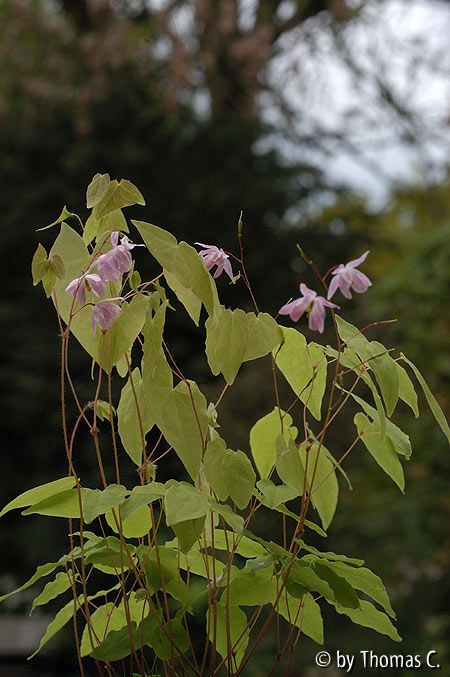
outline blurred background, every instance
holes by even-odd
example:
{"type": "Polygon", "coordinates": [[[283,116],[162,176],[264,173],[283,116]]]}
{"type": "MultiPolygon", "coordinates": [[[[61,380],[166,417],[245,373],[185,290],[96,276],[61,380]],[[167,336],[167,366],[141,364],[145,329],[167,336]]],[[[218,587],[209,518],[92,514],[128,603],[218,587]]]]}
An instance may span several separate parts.
{"type": "MultiPolygon", "coordinates": [[[[450,3],[443,0],[74,0],[0,0],[0,186],[2,295],[0,303],[2,463],[0,477],[1,505],[25,489],[66,474],[58,398],[59,339],[55,313],[40,288],[32,288],[30,262],[39,239],[48,249],[56,231],[34,232],[56,218],[64,204],[85,218],[84,189],[97,171],[132,180],[146,196],[148,207],[128,210],[129,214],[168,228],[180,239],[212,243],[237,253],[236,226],[240,210],[244,211],[246,264],[260,307],[273,314],[295,293],[299,282],[315,283],[295,247],[298,242],[322,271],[371,249],[364,269],[374,281],[369,293],[346,304],[346,317],[361,326],[369,321],[399,318],[383,331],[383,343],[399,346],[424,371],[445,412],[450,402],[449,304],[450,280],[450,3]]],[[[406,468],[407,491],[404,497],[361,448],[351,455],[348,471],[354,490],[341,484],[341,499],[325,548],[361,558],[384,579],[397,612],[401,646],[324,608],[327,650],[413,653],[437,650],[443,677],[450,675],[450,453],[424,402],[418,422],[400,408],[395,420],[411,437],[414,455],[406,468]]],[[[23,626],[35,589],[0,605],[0,675],[77,675],[70,634],[58,636],[31,664],[26,661],[51,616],[51,608],[23,626]]],[[[67,549],[67,523],[11,513],[0,524],[0,595],[29,578],[37,564],[53,560],[67,549]]],[[[223,400],[219,421],[228,445],[248,450],[248,429],[273,406],[269,371],[246,364],[233,392],[223,400]]],[[[177,312],[170,317],[174,353],[186,371],[212,399],[220,389],[197,354],[204,337],[177,312]]],[[[95,487],[94,462],[89,438],[80,438],[76,457],[84,483],[95,487]]],[[[293,675],[315,676],[315,646],[307,639],[299,644],[293,675]]],[[[218,281],[226,304],[252,309],[244,286],[218,281]]],[[[337,456],[347,447],[350,418],[341,418],[327,447],[337,456]]],[[[269,635],[248,675],[267,676],[273,645],[269,635]]],[[[90,398],[89,363],[74,349],[73,372],[90,398]]],[[[138,252],[138,265],[145,273],[146,257],[138,252]]]]}

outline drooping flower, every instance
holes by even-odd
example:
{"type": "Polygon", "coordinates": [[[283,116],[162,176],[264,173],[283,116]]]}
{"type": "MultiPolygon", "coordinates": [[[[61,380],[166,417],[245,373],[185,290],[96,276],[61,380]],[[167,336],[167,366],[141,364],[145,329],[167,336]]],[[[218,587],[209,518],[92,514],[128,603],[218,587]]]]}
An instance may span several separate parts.
{"type": "Polygon", "coordinates": [[[369,252],[367,251],[359,257],[345,264],[338,265],[332,272],[333,277],[330,284],[327,296],[329,300],[339,288],[344,297],[352,299],[351,289],[357,293],[364,293],[372,284],[369,278],[363,273],[356,268],[364,262],[369,252]]]}
{"type": "Polygon", "coordinates": [[[105,280],[97,274],[87,273],[82,276],[74,279],[66,288],[66,291],[70,294],[83,306],[86,302],[86,292],[91,291],[99,298],[105,294],[106,286],[105,280]]]}
{"type": "Polygon", "coordinates": [[[138,245],[132,244],[126,236],[122,237],[119,245],[119,232],[112,232],[111,239],[112,249],[96,259],[95,264],[100,275],[105,281],[114,281],[120,278],[122,274],[129,272],[132,266],[133,262],[130,252],[134,247],[143,245],[138,245]]]}
{"type": "Polygon", "coordinates": [[[301,282],[300,289],[302,296],[286,304],[279,310],[279,314],[284,315],[289,315],[292,321],[297,322],[306,311],[309,317],[308,324],[310,329],[322,333],[324,329],[324,323],[326,312],[325,308],[339,308],[336,304],[332,303],[312,290],[305,284],[301,282]]]}
{"type": "Polygon", "coordinates": [[[214,245],[210,245],[198,242],[194,243],[204,248],[198,253],[203,259],[207,269],[210,270],[215,264],[217,267],[213,278],[218,278],[224,270],[229,277],[233,282],[233,273],[231,264],[229,260],[229,256],[224,252],[224,250],[214,245]]]}
{"type": "Polygon", "coordinates": [[[207,584],[207,588],[211,590],[217,587],[218,587],[224,576],[224,572],[223,571],[220,575],[215,578],[209,580],[207,584]]]}
{"type": "Polygon", "coordinates": [[[94,334],[95,334],[97,325],[103,331],[111,328],[112,325],[120,313],[120,307],[112,301],[122,300],[121,296],[116,298],[108,299],[100,301],[94,306],[92,316],[92,325],[94,334]]]}

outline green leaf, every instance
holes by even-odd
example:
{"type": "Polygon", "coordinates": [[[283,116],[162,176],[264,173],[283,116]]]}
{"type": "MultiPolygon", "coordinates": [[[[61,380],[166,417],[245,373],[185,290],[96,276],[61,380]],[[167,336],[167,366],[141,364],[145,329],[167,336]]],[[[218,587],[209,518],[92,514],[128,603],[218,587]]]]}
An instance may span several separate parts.
{"type": "Polygon", "coordinates": [[[307,556],[301,560],[296,561],[289,572],[289,576],[286,582],[286,589],[292,596],[301,598],[306,591],[317,592],[325,599],[333,604],[337,603],[345,607],[352,608],[358,608],[360,600],[351,584],[344,578],[333,571],[330,562],[323,560],[318,560],[312,556],[307,556]]]}
{"type": "Polygon", "coordinates": [[[204,531],[206,515],[196,519],[192,519],[174,524],[172,527],[177,539],[178,546],[184,553],[188,553],[195,544],[198,544],[200,537],[204,531]]]}
{"type": "Polygon", "coordinates": [[[154,225],[140,221],[132,221],[139,231],[144,242],[151,253],[167,273],[175,276],[184,289],[192,290],[193,294],[199,298],[205,307],[209,315],[213,315],[220,309],[215,282],[213,278],[207,270],[197,251],[185,242],[178,243],[175,237],[168,232],[154,225]]]}
{"type": "Polygon", "coordinates": [[[299,448],[299,452],[303,467],[307,469],[307,484],[313,506],[317,509],[324,529],[326,530],[332,521],[337,505],[339,488],[334,465],[327,449],[317,441],[310,444],[302,443],[299,448]]]}
{"type": "Polygon", "coordinates": [[[64,477],[35,487],[21,494],[6,505],[0,513],[0,517],[2,516],[11,510],[26,507],[41,501],[47,498],[65,491],[74,487],[76,483],[76,479],[73,477],[64,477]]]}
{"type": "Polygon", "coordinates": [[[322,347],[312,343],[308,345],[304,336],[294,328],[283,328],[284,341],[281,346],[274,354],[275,362],[294,392],[310,411],[316,420],[321,420],[321,406],[326,383],[327,362],[322,347]]]}
{"type": "Polygon", "coordinates": [[[91,632],[90,634],[86,624],[81,638],[80,653],[82,657],[88,655],[103,641],[110,631],[118,630],[127,625],[127,620],[124,610],[116,606],[112,603],[107,603],[96,609],[90,616],[90,622],[91,632]]]}
{"type": "Polygon", "coordinates": [[[165,489],[164,484],[157,482],[152,482],[142,486],[135,486],[132,490],[129,496],[122,505],[120,511],[121,516],[124,520],[131,516],[135,512],[145,506],[147,506],[156,500],[160,499],[164,496],[165,489]]]}
{"type": "Polygon", "coordinates": [[[292,625],[301,628],[302,632],[318,644],[322,645],[324,640],[323,633],[323,622],[320,607],[309,593],[305,594],[302,599],[296,599],[292,597],[285,591],[283,591],[277,605],[275,610],[292,625]]]}
{"type": "Polygon", "coordinates": [[[396,361],[396,365],[399,379],[399,398],[407,404],[412,410],[416,418],[419,418],[418,399],[414,386],[405,369],[396,361]]]}
{"type": "Polygon", "coordinates": [[[251,498],[256,479],[256,475],[250,461],[246,455],[241,450],[235,451],[227,450],[222,463],[222,470],[224,482],[230,497],[239,509],[246,508],[251,498]]]}
{"type": "Polygon", "coordinates": [[[267,499],[268,507],[274,508],[297,497],[299,494],[297,490],[291,487],[284,485],[275,485],[270,479],[265,479],[257,482],[257,486],[267,499]]]}
{"type": "Polygon", "coordinates": [[[37,595],[33,601],[30,616],[37,606],[45,605],[49,602],[65,592],[72,587],[72,581],[71,576],[66,572],[59,572],[53,580],[47,583],[39,595],[37,595]]]}
{"type": "Polygon", "coordinates": [[[335,604],[336,611],[340,614],[343,614],[349,617],[353,623],[370,628],[381,634],[386,635],[396,642],[402,641],[396,629],[387,615],[377,609],[374,605],[369,602],[364,600],[360,600],[360,608],[356,609],[351,609],[335,604]]]}
{"type": "Polygon", "coordinates": [[[329,551],[325,552],[320,551],[312,546],[306,544],[302,542],[301,543],[302,548],[316,556],[332,561],[344,562],[358,567],[362,566],[364,564],[364,560],[353,558],[347,556],[334,553],[329,551]]]}
{"type": "Polygon", "coordinates": [[[312,342],[308,344],[308,354],[312,372],[312,382],[305,392],[305,398],[304,402],[309,409],[316,420],[321,420],[321,412],[322,402],[326,386],[327,376],[327,368],[328,364],[325,355],[323,347],[312,342]]]}
{"type": "Polygon", "coordinates": [[[199,325],[199,321],[202,304],[201,300],[191,289],[184,286],[179,280],[176,275],[165,270],[164,272],[164,276],[169,286],[175,294],[178,299],[182,304],[197,327],[199,325]]]}
{"type": "Polygon", "coordinates": [[[189,649],[190,645],[189,635],[179,620],[175,619],[171,619],[162,626],[158,625],[153,632],[150,641],[152,647],[156,655],[162,660],[168,660],[172,657],[185,653],[189,649]]]}
{"type": "Polygon", "coordinates": [[[18,588],[5,594],[0,597],[0,602],[32,586],[32,585],[43,577],[48,575],[51,573],[57,568],[63,564],[59,562],[55,562],[53,563],[48,563],[38,566],[35,572],[32,577],[18,588]]]}
{"type": "Polygon", "coordinates": [[[110,182],[106,191],[101,198],[96,204],[94,208],[94,215],[97,220],[117,210],[134,204],[145,205],[145,201],[142,195],[135,185],[125,179],[119,181],[115,180],[110,182]]]}
{"type": "Polygon", "coordinates": [[[188,555],[178,550],[175,553],[178,559],[180,569],[188,571],[192,574],[195,574],[209,580],[215,566],[216,576],[220,576],[225,568],[224,564],[217,559],[213,561],[212,557],[191,549],[188,555]]]}
{"type": "Polygon", "coordinates": [[[370,360],[369,364],[374,372],[382,394],[388,416],[392,414],[396,406],[399,396],[399,377],[397,368],[397,364],[394,359],[390,356],[385,347],[380,342],[372,341],[370,344],[370,351],[372,355],[376,355],[376,357],[370,360]]]}
{"type": "Polygon", "coordinates": [[[128,492],[124,486],[115,484],[111,484],[103,490],[91,490],[85,497],[83,501],[83,515],[85,523],[89,524],[99,516],[105,513],[110,509],[121,505],[124,501],[128,492]]]}
{"type": "MultiPolygon", "coordinates": [[[[28,657],[28,660],[32,659],[67,623],[73,616],[75,608],[74,600],[70,600],[62,609],[60,609],[54,618],[49,624],[44,635],[41,639],[38,647],[32,655],[28,657]]],[[[117,590],[120,586],[120,582],[108,590],[101,590],[87,598],[90,601],[106,596],[110,592],[117,590]]],[[[76,609],[78,610],[84,603],[84,596],[80,595],[76,601],[76,609]]]]}
{"type": "Polygon", "coordinates": [[[208,416],[206,399],[200,391],[196,383],[192,381],[181,381],[168,395],[163,402],[158,425],[166,440],[174,449],[191,477],[195,479],[199,471],[208,428],[208,416]]]}
{"type": "Polygon", "coordinates": [[[223,517],[224,521],[238,534],[241,534],[244,528],[244,520],[241,516],[236,514],[229,505],[224,504],[220,504],[212,500],[209,501],[211,511],[216,513],[223,517]]]}
{"type": "Polygon", "coordinates": [[[126,384],[122,390],[117,412],[118,420],[118,432],[125,450],[135,464],[139,466],[142,464],[143,452],[143,447],[145,447],[145,436],[151,429],[155,423],[148,405],[148,400],[145,396],[146,389],[142,379],[139,368],[135,368],[130,375],[126,384]]]}
{"type": "Polygon", "coordinates": [[[32,260],[32,269],[33,285],[36,286],[42,279],[48,268],[47,253],[44,247],[39,243],[32,260]]]}
{"type": "Polygon", "coordinates": [[[443,411],[427,384],[421,373],[416,366],[401,353],[402,359],[411,367],[423,391],[432,412],[437,422],[450,443],[450,429],[443,411]]]}
{"type": "Polygon", "coordinates": [[[306,527],[314,531],[323,537],[327,537],[327,533],[318,525],[311,521],[307,519],[305,519],[304,523],[306,527]]]}
{"type": "Polygon", "coordinates": [[[147,298],[143,295],[135,296],[130,304],[123,302],[121,313],[111,329],[107,333],[103,342],[99,330],[95,336],[92,331],[92,306],[86,306],[78,311],[70,320],[70,314],[73,307],[73,297],[66,292],[66,285],[88,268],[90,258],[82,238],[71,228],[66,224],[62,224],[60,233],[51,249],[50,256],[58,255],[63,260],[65,267],[65,280],[56,279],[54,289],[58,311],[66,324],[70,321],[71,330],[74,335],[91,357],[98,363],[102,362],[103,367],[107,372],[109,366],[113,367],[130,349],[144,325],[147,305],[147,298]],[[100,348],[103,344],[103,348],[100,356],[100,348]]]}
{"type": "Polygon", "coordinates": [[[126,626],[118,630],[113,630],[107,634],[106,638],[90,653],[91,657],[100,661],[110,662],[120,660],[131,654],[130,631],[134,647],[140,648],[144,644],[150,645],[151,639],[154,632],[158,625],[157,614],[153,614],[146,618],[137,626],[135,621],[131,622],[130,627],[126,626]]]}
{"type": "Polygon", "coordinates": [[[64,279],[65,275],[65,267],[63,262],[60,256],[54,255],[48,260],[48,264],[49,268],[54,274],[58,279],[64,279]]]}
{"type": "Polygon", "coordinates": [[[102,218],[96,219],[94,213],[91,213],[86,222],[83,233],[83,240],[86,245],[91,243],[95,237],[97,241],[101,246],[109,240],[109,234],[115,231],[127,233],[129,232],[128,224],[122,210],[119,209],[108,214],[102,218]]]}
{"type": "Polygon", "coordinates": [[[225,501],[229,495],[225,484],[221,470],[222,463],[227,450],[225,441],[219,436],[208,442],[203,460],[203,472],[206,480],[220,501],[225,501]]]}
{"type": "Polygon", "coordinates": [[[142,281],[141,276],[137,270],[132,270],[132,271],[129,276],[129,281],[130,287],[133,291],[137,291],[137,290],[140,285],[142,281]]]}
{"type": "Polygon", "coordinates": [[[162,424],[161,412],[164,401],[173,390],[173,378],[172,371],[167,362],[162,346],[167,303],[165,301],[156,311],[153,317],[149,315],[144,327],[144,343],[142,367],[142,375],[143,387],[142,396],[151,415],[160,428],[162,424]]]}
{"type": "Polygon", "coordinates": [[[74,611],[74,603],[72,599],[61,609],[57,613],[54,618],[47,627],[46,631],[41,639],[38,647],[32,655],[28,657],[28,660],[32,659],[67,623],[73,617],[74,611]]]}
{"type": "Polygon", "coordinates": [[[265,313],[256,314],[252,313],[246,313],[242,310],[222,309],[213,316],[209,318],[205,324],[207,332],[206,343],[206,353],[211,370],[214,375],[222,373],[227,383],[231,385],[234,381],[240,367],[243,362],[265,356],[278,346],[282,339],[281,330],[271,316],[265,313]]]}
{"type": "Polygon", "coordinates": [[[378,391],[377,387],[372,379],[370,374],[367,370],[367,368],[353,351],[348,348],[345,349],[343,353],[339,353],[328,345],[325,352],[336,359],[339,359],[339,363],[343,366],[352,370],[368,387],[371,390],[374,400],[379,420],[383,439],[386,431],[386,416],[383,403],[378,391]]]}
{"type": "Polygon", "coordinates": [[[395,482],[402,492],[404,492],[405,483],[403,469],[396,452],[394,446],[389,437],[382,438],[380,427],[375,423],[371,423],[363,413],[359,413],[354,416],[354,421],[362,441],[375,460],[385,472],[395,482]]]}
{"type": "Polygon", "coordinates": [[[231,644],[230,648],[232,657],[232,671],[235,672],[243,660],[249,639],[249,631],[247,628],[247,618],[245,613],[237,606],[232,606],[227,608],[220,604],[208,608],[207,615],[207,624],[208,636],[211,643],[215,643],[216,649],[220,656],[226,660],[228,655],[227,638],[229,635],[231,644]]]}
{"type": "Polygon", "coordinates": [[[119,507],[115,518],[113,511],[111,510],[106,513],[106,520],[110,527],[117,533],[120,533],[116,522],[117,514],[118,512],[121,517],[120,525],[120,531],[125,538],[138,538],[146,536],[150,531],[152,527],[152,521],[151,514],[147,505],[142,505],[125,518],[122,517],[123,506],[119,507]]]}
{"type": "Polygon", "coordinates": [[[338,316],[336,316],[336,320],[340,337],[347,345],[351,350],[355,351],[366,366],[372,368],[380,388],[388,416],[390,416],[394,410],[399,396],[399,377],[395,361],[389,354],[386,348],[380,343],[375,341],[369,342],[361,331],[338,316]]]}
{"type": "MultiPolygon", "coordinates": [[[[69,489],[50,496],[33,504],[26,510],[21,513],[23,515],[37,514],[57,517],[76,518],[80,518],[80,499],[78,489],[69,489]]],[[[83,501],[87,494],[94,490],[82,488],[81,495],[83,501]]]]}
{"type": "Polygon", "coordinates": [[[208,319],[205,324],[207,334],[206,339],[206,353],[209,365],[214,376],[222,373],[229,386],[233,383],[244,358],[249,338],[249,328],[246,314],[242,309],[233,310],[225,310],[208,319]]]}
{"type": "Polygon", "coordinates": [[[283,333],[281,328],[273,318],[268,313],[260,313],[256,315],[252,312],[246,314],[247,318],[249,339],[246,348],[243,361],[249,361],[263,357],[279,346],[283,338],[283,333]]]}
{"type": "Polygon", "coordinates": [[[205,516],[208,511],[208,501],[207,496],[191,485],[184,482],[180,482],[172,485],[168,490],[164,498],[164,503],[166,515],[166,522],[168,526],[205,516]]]}
{"type": "Polygon", "coordinates": [[[304,477],[304,472],[303,463],[298,448],[293,439],[289,439],[288,445],[280,435],[277,442],[277,456],[276,467],[277,473],[280,478],[287,486],[291,487],[297,491],[299,495],[303,495],[304,477]]]}
{"type": "Polygon", "coordinates": [[[100,201],[106,193],[108,189],[110,182],[110,178],[109,174],[103,174],[97,173],[93,178],[90,183],[87,189],[86,196],[86,205],[88,209],[95,207],[100,201]]]}
{"type": "Polygon", "coordinates": [[[395,614],[393,610],[385,588],[380,578],[370,570],[364,567],[357,568],[350,566],[344,562],[333,562],[329,561],[327,565],[348,582],[351,586],[367,595],[380,604],[391,617],[395,618],[395,614]]]}
{"type": "Polygon", "coordinates": [[[42,278],[42,284],[47,298],[51,297],[55,287],[56,280],[56,276],[54,272],[50,267],[50,263],[48,261],[48,268],[44,274],[42,278]]]}
{"type": "MultiPolygon", "coordinates": [[[[127,613],[123,598],[118,607],[111,603],[107,603],[95,610],[90,617],[90,633],[87,625],[85,626],[81,640],[80,651],[82,657],[91,654],[92,651],[101,644],[102,648],[101,651],[105,651],[104,641],[112,631],[117,631],[123,628],[127,633],[128,640],[130,644],[130,634],[136,625],[127,626],[127,613]]],[[[145,611],[146,599],[136,601],[136,596],[130,595],[127,604],[129,617],[135,624],[140,622],[145,611]]],[[[133,636],[135,648],[139,648],[145,641],[143,634],[137,638],[137,633],[133,636]]],[[[147,638],[151,637],[147,627],[147,638]]],[[[117,656],[117,650],[113,648],[113,653],[117,656]]],[[[156,624],[156,619],[152,626],[152,631],[156,624]]],[[[144,625],[140,627],[144,631],[144,625]]],[[[129,647],[129,654],[131,651],[131,647],[129,647]]]]}
{"type": "Polygon", "coordinates": [[[314,568],[319,577],[326,581],[332,590],[337,603],[344,607],[355,609],[359,608],[359,600],[353,587],[347,580],[338,574],[336,572],[327,562],[314,562],[314,568]]]}
{"type": "Polygon", "coordinates": [[[102,421],[106,419],[111,421],[111,412],[113,417],[115,413],[116,413],[114,407],[111,407],[109,402],[103,401],[98,399],[95,406],[96,415],[98,419],[102,421]]]}
{"type": "Polygon", "coordinates": [[[256,422],[250,431],[250,445],[253,458],[257,469],[261,478],[264,479],[268,477],[276,462],[276,449],[278,436],[282,435],[287,444],[291,438],[295,438],[297,433],[297,428],[291,428],[292,424],[292,417],[277,407],[275,407],[271,412],[260,419],[256,422]]]}
{"type": "MultiPolygon", "coordinates": [[[[246,558],[253,558],[267,555],[267,552],[264,547],[244,535],[237,536],[231,532],[220,529],[214,529],[214,549],[223,550],[229,552],[233,549],[238,554],[246,558]]],[[[212,539],[211,535],[207,535],[207,543],[212,546],[212,539]]]]}
{"type": "Polygon", "coordinates": [[[99,356],[102,355],[102,364],[106,371],[109,371],[109,366],[114,366],[125,354],[129,352],[139,334],[142,330],[145,322],[148,301],[146,296],[142,295],[136,295],[129,304],[124,302],[121,307],[121,313],[107,334],[106,333],[102,352],[99,346],[93,356],[99,363],[99,356]]]}
{"type": "Polygon", "coordinates": [[[121,570],[126,569],[133,563],[132,556],[136,549],[130,544],[124,544],[117,538],[112,536],[108,536],[92,544],[85,553],[86,562],[97,565],[101,565],[101,571],[105,567],[121,570]]]}
{"type": "MultiPolygon", "coordinates": [[[[403,455],[407,460],[411,457],[412,451],[409,437],[393,423],[389,420],[386,420],[386,433],[393,445],[397,453],[403,455]]],[[[372,407],[361,398],[352,393],[352,397],[358,402],[368,416],[372,419],[375,424],[380,425],[380,418],[377,410],[372,407]]]]}
{"type": "Polygon", "coordinates": [[[64,206],[59,216],[55,221],[48,225],[40,228],[35,232],[38,232],[43,231],[51,228],[63,222],[67,219],[71,217],[76,217],[77,219],[77,215],[68,211],[67,207],[65,206],[64,206]]]}
{"type": "MultiPolygon", "coordinates": [[[[246,569],[240,570],[230,583],[229,592],[229,604],[233,606],[257,606],[271,603],[276,595],[276,580],[273,574],[273,567],[265,567],[257,570],[246,569]]],[[[227,605],[227,591],[225,590],[221,597],[220,604],[227,605]]]]}
{"type": "Polygon", "coordinates": [[[189,594],[188,589],[181,576],[180,569],[182,566],[182,553],[166,547],[159,546],[150,548],[142,547],[138,550],[139,559],[146,575],[147,586],[151,594],[158,590],[163,589],[175,598],[183,603],[189,598],[189,594]]]}

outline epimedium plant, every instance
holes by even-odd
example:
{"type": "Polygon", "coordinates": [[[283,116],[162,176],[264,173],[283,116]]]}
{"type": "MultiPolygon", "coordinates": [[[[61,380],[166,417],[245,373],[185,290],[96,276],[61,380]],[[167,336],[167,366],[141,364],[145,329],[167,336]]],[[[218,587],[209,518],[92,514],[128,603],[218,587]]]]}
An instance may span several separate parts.
{"type": "Polygon", "coordinates": [[[310,532],[324,538],[333,518],[339,497],[338,473],[347,479],[343,465],[356,445],[362,445],[402,492],[405,487],[403,463],[411,457],[410,438],[391,420],[400,399],[419,417],[418,400],[410,372],[418,382],[437,421],[450,442],[450,429],[440,407],[415,364],[366,336],[377,322],[358,330],[337,313],[337,297],[366,292],[372,283],[359,269],[368,253],[323,275],[302,251],[326,296],[300,284],[301,297],[282,306],[279,312],[297,322],[306,312],[310,328],[322,334],[327,311],[335,330],[335,347],[310,341],[296,328],[285,326],[258,308],[244,264],[242,219],[238,225],[238,257],[209,244],[195,243],[200,251],[152,223],[132,222],[143,243],[132,243],[123,209],[145,201],[134,184],[98,173],[87,188],[87,222],[65,208],[53,225],[61,228],[49,255],[40,244],[31,263],[34,284],[41,283],[55,307],[61,335],[61,392],[63,438],[68,467],[67,476],[27,490],[4,507],[0,516],[12,510],[69,519],[69,551],[57,561],[40,565],[29,581],[0,599],[6,598],[52,576],[34,600],[32,610],[64,595],[69,598],[51,621],[35,654],[72,620],[80,674],[86,674],[86,660],[95,660],[101,674],[227,675],[244,675],[261,641],[274,623],[278,629],[272,671],[286,653],[291,656],[302,635],[321,645],[324,641],[322,609],[327,604],[356,623],[400,641],[394,612],[381,579],[359,560],[311,546],[310,532]],[[249,427],[249,455],[229,448],[219,426],[220,403],[246,360],[270,359],[273,369],[274,408],[249,427]],[[174,310],[166,295],[169,288],[196,326],[205,323],[207,360],[212,374],[225,380],[217,402],[209,403],[197,384],[181,372],[164,334],[166,314],[174,310]],[[89,429],[98,466],[100,488],[85,487],[76,471],[76,448],[79,430],[89,429]],[[92,400],[81,401],[71,374],[69,346],[75,338],[91,358],[92,400]],[[216,281],[223,273],[247,287],[255,312],[227,309],[220,302],[216,281]],[[338,458],[333,455],[331,432],[335,421],[350,401],[358,407],[347,450],[338,458]],[[133,261],[133,248],[140,246],[157,261],[160,271],[153,280],[142,281],[133,261]],[[271,510],[281,525],[272,541],[255,532],[254,515],[271,510]],[[169,453],[179,457],[179,477],[158,482],[158,467],[169,453]],[[134,487],[122,485],[123,465],[133,462],[139,480],[134,487]],[[278,379],[285,379],[293,392],[290,401],[280,402],[278,379]],[[124,380],[119,400],[114,402],[112,378],[124,380]],[[104,458],[113,458],[114,478],[106,475],[104,458]],[[68,397],[76,408],[76,420],[68,420],[68,397]],[[97,589],[97,574],[112,585],[97,589]],[[199,617],[204,635],[198,637],[199,617]]]}

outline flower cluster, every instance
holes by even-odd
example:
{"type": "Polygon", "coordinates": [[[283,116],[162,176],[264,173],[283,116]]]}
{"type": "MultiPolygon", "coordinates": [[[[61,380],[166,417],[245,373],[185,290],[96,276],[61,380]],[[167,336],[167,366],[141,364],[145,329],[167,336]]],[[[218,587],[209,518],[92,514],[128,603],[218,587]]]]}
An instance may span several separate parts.
{"type": "Polygon", "coordinates": [[[352,299],[351,290],[357,293],[364,293],[372,284],[369,278],[356,268],[364,262],[369,252],[367,251],[358,258],[347,263],[336,266],[332,272],[333,277],[329,287],[326,299],[307,287],[304,283],[299,284],[302,296],[284,305],[278,312],[282,315],[289,315],[292,321],[297,322],[306,311],[308,315],[308,325],[311,330],[323,332],[326,312],[325,308],[340,308],[330,300],[339,288],[345,298],[352,299]]]}
{"type": "MultiPolygon", "coordinates": [[[[369,278],[363,273],[357,269],[365,260],[369,252],[367,251],[358,258],[344,264],[340,264],[331,271],[333,277],[328,289],[327,298],[319,295],[305,284],[301,282],[300,287],[301,296],[287,303],[279,310],[279,314],[290,316],[292,321],[297,322],[306,311],[308,315],[308,325],[311,330],[323,333],[326,313],[326,308],[340,308],[337,304],[331,302],[330,300],[339,288],[345,298],[352,299],[351,290],[357,293],[364,293],[372,284],[369,278]]],[[[234,281],[233,273],[229,257],[222,249],[216,246],[197,242],[195,244],[203,248],[199,251],[199,255],[203,260],[207,269],[211,270],[216,265],[214,277],[218,277],[224,272],[234,281]]]]}
{"type": "MultiPolygon", "coordinates": [[[[131,270],[133,261],[130,251],[138,245],[132,244],[125,235],[119,240],[119,233],[114,231],[111,235],[111,250],[101,255],[93,261],[86,273],[70,282],[66,289],[77,301],[81,305],[86,304],[86,292],[91,292],[98,298],[103,297],[106,292],[106,283],[118,280],[124,274],[131,270]],[[90,272],[95,266],[97,273],[90,272]]],[[[92,322],[94,334],[98,325],[102,331],[110,329],[120,312],[120,308],[115,301],[122,301],[122,297],[103,299],[93,306],[92,322]]]]}
{"type": "Polygon", "coordinates": [[[194,243],[204,248],[198,253],[203,259],[206,267],[209,271],[213,266],[217,266],[214,274],[214,278],[218,278],[224,271],[233,282],[233,273],[231,264],[229,260],[229,255],[225,254],[224,250],[214,245],[209,245],[198,242],[194,243]]]}
{"type": "Polygon", "coordinates": [[[324,329],[325,314],[326,314],[325,308],[340,308],[336,304],[332,303],[312,290],[305,284],[301,282],[300,289],[302,296],[283,306],[279,312],[282,315],[289,315],[292,320],[296,322],[301,318],[305,311],[309,314],[309,329],[322,333],[324,329]]]}

